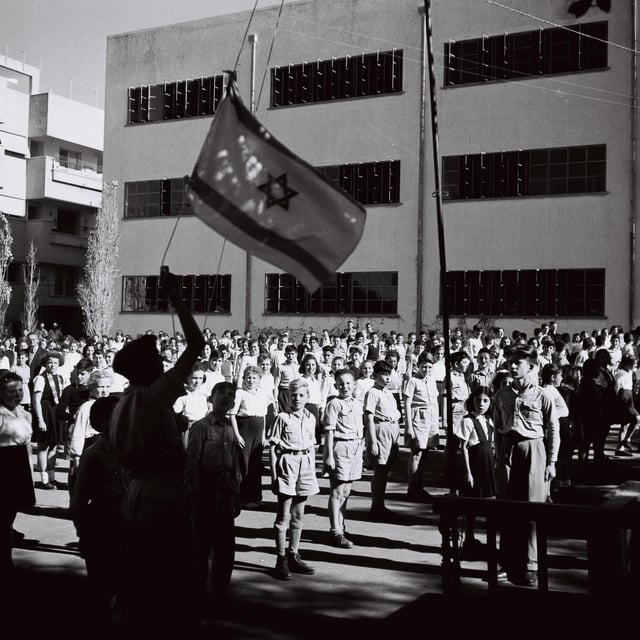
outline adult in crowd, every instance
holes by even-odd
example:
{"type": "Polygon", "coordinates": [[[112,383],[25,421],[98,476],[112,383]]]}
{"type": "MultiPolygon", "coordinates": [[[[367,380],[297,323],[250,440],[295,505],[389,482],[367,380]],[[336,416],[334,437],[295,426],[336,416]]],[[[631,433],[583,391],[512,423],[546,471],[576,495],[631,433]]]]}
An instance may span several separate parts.
{"type": "Polygon", "coordinates": [[[13,524],[18,511],[31,507],[35,502],[29,448],[32,430],[30,414],[21,405],[23,394],[23,380],[17,373],[8,372],[0,377],[0,485],[3,489],[0,493],[0,584],[4,583],[13,566],[12,558],[13,524]]]}
{"type": "Polygon", "coordinates": [[[123,501],[123,569],[118,594],[122,620],[127,631],[151,637],[184,637],[196,632],[198,624],[197,580],[194,536],[184,478],[186,455],[173,404],[184,392],[183,383],[203,349],[204,339],[189,309],[180,296],[180,280],[163,267],[160,278],[161,284],[179,319],[188,345],[171,369],[164,372],[155,335],[145,335],[129,343],[119,351],[114,361],[114,370],[127,378],[131,382],[113,412],[110,434],[113,446],[130,479],[123,501]]]}

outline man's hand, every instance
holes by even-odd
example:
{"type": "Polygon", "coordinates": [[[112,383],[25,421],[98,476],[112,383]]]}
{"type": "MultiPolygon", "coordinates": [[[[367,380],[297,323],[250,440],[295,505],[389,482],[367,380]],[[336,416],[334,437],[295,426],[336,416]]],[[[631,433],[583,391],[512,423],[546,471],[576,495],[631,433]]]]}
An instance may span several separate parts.
{"type": "Polygon", "coordinates": [[[162,266],[160,272],[160,277],[159,281],[161,289],[165,292],[170,301],[181,300],[180,284],[180,280],[177,276],[170,272],[168,266],[162,266]]]}
{"type": "Polygon", "coordinates": [[[552,480],[556,477],[556,468],[555,463],[548,463],[545,469],[545,473],[544,478],[545,482],[552,480]]]}

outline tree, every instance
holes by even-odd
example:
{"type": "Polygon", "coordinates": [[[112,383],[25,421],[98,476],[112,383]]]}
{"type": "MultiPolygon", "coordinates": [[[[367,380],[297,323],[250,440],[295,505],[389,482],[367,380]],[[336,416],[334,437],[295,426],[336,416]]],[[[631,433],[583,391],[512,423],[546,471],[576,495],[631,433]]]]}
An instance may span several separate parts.
{"type": "Polygon", "coordinates": [[[8,269],[13,257],[12,250],[13,238],[10,224],[4,213],[0,212],[0,327],[4,327],[5,316],[10,302],[12,289],[7,280],[8,269]]]}
{"type": "Polygon", "coordinates": [[[22,265],[22,269],[24,285],[24,293],[23,310],[20,318],[23,329],[30,332],[35,330],[37,326],[38,302],[38,289],[40,281],[40,276],[38,264],[36,258],[37,250],[34,245],[32,238],[30,241],[25,264],[22,265]]]}
{"type": "Polygon", "coordinates": [[[96,223],[88,238],[87,258],[83,271],[83,277],[78,287],[78,299],[83,314],[85,334],[89,336],[108,334],[113,322],[115,291],[115,281],[118,273],[119,239],[119,232],[117,198],[117,181],[113,181],[110,185],[105,185],[103,191],[103,204],[96,214],[96,223]]]}

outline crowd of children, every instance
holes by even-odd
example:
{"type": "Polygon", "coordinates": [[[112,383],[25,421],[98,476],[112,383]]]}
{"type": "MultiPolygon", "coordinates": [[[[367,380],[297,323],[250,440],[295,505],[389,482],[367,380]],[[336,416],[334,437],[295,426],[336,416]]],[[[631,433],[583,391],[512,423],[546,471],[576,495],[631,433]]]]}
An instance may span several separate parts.
{"type": "MultiPolygon", "coordinates": [[[[385,505],[387,479],[403,434],[409,452],[406,472],[408,501],[428,502],[423,480],[429,451],[442,446],[441,435],[446,432],[444,338],[439,332],[378,334],[369,323],[361,332],[351,320],[342,333],[305,333],[296,345],[287,331],[272,335],[226,331],[219,337],[205,328],[193,362],[183,357],[189,342],[181,333],[138,336],[137,341],[119,331],[112,337],[78,340],[41,329],[20,340],[4,339],[3,363],[24,380],[23,408],[31,410],[40,489],[56,490],[55,460],[62,450],[70,456],[71,508],[90,576],[105,599],[113,598],[115,559],[113,521],[124,499],[131,500],[130,480],[153,475],[139,449],[141,441],[154,448],[154,436],[144,432],[139,443],[113,441],[108,428],[110,413],[117,407],[115,422],[126,420],[117,401],[133,382],[119,355],[139,341],[159,349],[159,367],[170,374],[161,401],[168,401],[181,434],[179,442],[171,442],[176,474],[182,469],[179,457],[185,455],[184,488],[198,543],[194,566],[198,584],[223,594],[231,577],[234,553],[233,521],[241,509],[259,508],[262,503],[263,450],[268,447],[272,490],[278,499],[274,529],[276,552],[274,577],[287,581],[293,573],[312,575],[315,569],[302,559],[299,550],[306,499],[319,492],[317,476],[329,477],[328,542],[346,550],[354,546],[347,530],[347,504],[353,482],[362,478],[364,466],[371,470],[371,521],[393,521],[398,518],[385,505]]],[[[616,456],[633,456],[632,436],[640,423],[636,366],[640,345],[640,331],[625,332],[619,327],[572,335],[558,333],[556,323],[544,323],[530,336],[516,330],[509,338],[501,328],[475,326],[467,335],[456,327],[449,338],[452,429],[462,462],[456,486],[463,495],[490,498],[514,490],[509,474],[514,453],[540,439],[546,497],[571,485],[570,463],[575,453],[579,462],[605,460],[605,442],[612,425],[620,425],[616,456]],[[511,402],[515,396],[535,400],[520,422],[531,422],[531,432],[519,429],[511,402]],[[533,418],[538,397],[548,415],[538,425],[533,418]]],[[[475,553],[474,521],[467,519],[464,552],[471,558],[475,553]]],[[[139,538],[130,553],[137,553],[149,542],[139,538]]],[[[168,420],[150,405],[145,412],[168,420]]],[[[142,382],[150,372],[135,370],[142,382]]],[[[136,535],[150,533],[139,526],[136,535]]]]}

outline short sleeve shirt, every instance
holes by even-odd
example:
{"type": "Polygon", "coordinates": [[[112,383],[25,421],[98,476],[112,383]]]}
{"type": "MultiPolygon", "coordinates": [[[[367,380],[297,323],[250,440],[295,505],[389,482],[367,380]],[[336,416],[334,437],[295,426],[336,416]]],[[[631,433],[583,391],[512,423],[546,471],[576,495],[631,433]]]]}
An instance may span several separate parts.
{"type": "Polygon", "coordinates": [[[328,403],[325,412],[325,431],[334,431],[337,438],[346,439],[358,439],[363,437],[363,408],[361,402],[352,398],[345,399],[337,398],[332,398],[328,403]]]}
{"type": "Polygon", "coordinates": [[[280,413],[277,417],[275,422],[270,440],[271,445],[278,446],[283,449],[298,450],[303,450],[311,448],[315,445],[315,437],[316,419],[308,410],[304,409],[302,411],[291,413],[280,413]]]}
{"type": "Polygon", "coordinates": [[[400,413],[397,407],[396,401],[392,393],[387,389],[381,389],[375,386],[366,393],[364,403],[364,413],[373,414],[374,420],[382,422],[397,422],[400,418],[400,413]]]}

